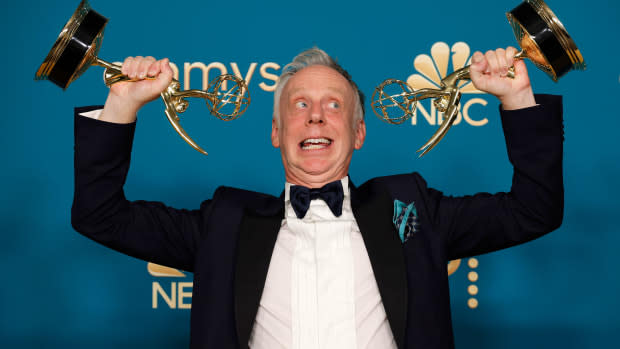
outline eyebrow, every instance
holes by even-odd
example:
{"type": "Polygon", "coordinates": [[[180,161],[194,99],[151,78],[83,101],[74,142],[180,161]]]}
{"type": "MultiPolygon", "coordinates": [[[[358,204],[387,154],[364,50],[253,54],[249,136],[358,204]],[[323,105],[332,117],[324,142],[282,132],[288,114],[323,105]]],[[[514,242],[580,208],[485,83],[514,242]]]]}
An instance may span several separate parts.
{"type": "MultiPolygon", "coordinates": [[[[346,94],[342,89],[331,87],[326,87],[327,90],[335,93],[343,97],[343,100],[346,94]]],[[[302,87],[298,87],[289,91],[288,93],[289,97],[290,95],[294,95],[304,90],[306,90],[302,87]]]]}

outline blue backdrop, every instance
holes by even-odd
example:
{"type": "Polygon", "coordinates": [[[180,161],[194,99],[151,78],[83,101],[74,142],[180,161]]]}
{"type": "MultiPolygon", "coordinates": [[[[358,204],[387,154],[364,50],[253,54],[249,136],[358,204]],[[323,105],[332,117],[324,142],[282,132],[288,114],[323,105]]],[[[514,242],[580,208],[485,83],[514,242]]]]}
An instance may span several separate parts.
{"type": "MultiPolygon", "coordinates": [[[[110,19],[99,57],[118,62],[128,55],[168,57],[178,66],[182,83],[201,89],[202,72],[185,64],[220,62],[232,73],[234,62],[243,76],[256,64],[249,83],[253,102],[243,117],[228,124],[212,117],[200,101],[193,101],[181,120],[187,132],[211,154],[207,158],[190,148],[174,133],[164,115],[162,101],[150,103],[140,112],[132,165],[125,189],[129,198],[163,201],[172,206],[194,208],[222,184],[278,194],[282,190],[283,172],[278,151],[269,144],[273,78],[298,51],[317,45],[340,60],[368,96],[384,78],[429,74],[413,64],[415,58],[436,48],[435,65],[469,47],[472,51],[516,44],[504,13],[518,5],[520,0],[442,1],[340,2],[331,0],[294,3],[287,1],[147,1],[91,0],[94,9],[110,19]]],[[[102,69],[93,67],[65,91],[48,82],[34,82],[33,76],[65,22],[77,6],[78,1],[3,2],[0,25],[5,49],[1,59],[5,84],[2,93],[3,114],[0,147],[3,153],[0,252],[4,282],[0,288],[0,343],[6,348],[153,347],[188,346],[190,299],[182,292],[191,292],[191,275],[166,277],[148,272],[146,263],[108,250],[75,233],[69,224],[73,189],[73,106],[103,104],[108,89],[102,84],[102,69]]],[[[583,53],[588,70],[570,73],[556,84],[528,63],[535,91],[564,95],[566,206],[564,224],[557,232],[525,245],[479,257],[477,266],[464,261],[450,278],[454,329],[458,348],[593,348],[614,346],[613,335],[620,330],[619,302],[620,280],[615,256],[620,240],[617,227],[620,167],[615,137],[619,126],[617,100],[620,90],[618,2],[610,0],[572,1],[547,0],[583,53]],[[468,286],[477,285],[479,293],[471,295],[468,286]],[[479,303],[474,309],[467,305],[470,297],[479,303]],[[473,270],[479,278],[467,279],[473,270]]],[[[364,148],[356,153],[350,172],[356,184],[378,175],[420,171],[431,185],[453,195],[509,189],[510,171],[497,112],[497,101],[485,94],[465,94],[470,123],[464,118],[426,158],[416,160],[415,151],[436,129],[430,104],[423,102],[415,125],[388,126],[369,112],[366,116],[368,135],[364,148]]]]}

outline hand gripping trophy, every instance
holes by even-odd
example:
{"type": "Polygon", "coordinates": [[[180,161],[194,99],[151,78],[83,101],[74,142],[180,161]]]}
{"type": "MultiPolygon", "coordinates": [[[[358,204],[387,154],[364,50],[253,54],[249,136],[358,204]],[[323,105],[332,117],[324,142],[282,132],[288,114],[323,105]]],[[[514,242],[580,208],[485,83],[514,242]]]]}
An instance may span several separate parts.
{"type": "MultiPolygon", "coordinates": [[[[48,80],[65,89],[92,65],[97,65],[106,68],[104,72],[104,81],[107,86],[123,81],[138,81],[122,74],[120,66],[105,61],[97,57],[103,37],[103,32],[108,19],[91,9],[87,0],[82,0],[77,9],[64,27],[49,53],[35,74],[35,80],[48,80]]],[[[207,152],[194,142],[180,125],[178,113],[182,113],[187,109],[188,103],[184,98],[191,97],[203,98],[212,114],[222,120],[227,121],[233,120],[245,112],[250,102],[250,98],[247,86],[244,80],[228,73],[217,77],[209,83],[207,90],[180,90],[180,82],[174,78],[169,86],[161,94],[165,107],[165,114],[176,132],[192,147],[207,156],[207,152]]]]}
{"type": "MultiPolygon", "coordinates": [[[[586,66],[583,57],[559,20],[542,0],[526,0],[506,15],[521,49],[515,56],[515,59],[529,58],[535,65],[555,81],[571,70],[584,70],[586,66]]],[[[429,98],[434,98],[433,102],[438,111],[444,112],[444,120],[438,129],[433,135],[417,152],[421,152],[420,157],[426,154],[440,142],[456,119],[461,95],[458,84],[463,80],[470,80],[470,65],[456,71],[442,79],[440,88],[436,89],[429,88],[414,90],[405,82],[397,79],[388,79],[375,88],[372,98],[371,107],[378,117],[389,123],[400,124],[412,117],[415,111],[417,101],[429,98]]],[[[514,78],[514,66],[507,75],[514,78]]]]}

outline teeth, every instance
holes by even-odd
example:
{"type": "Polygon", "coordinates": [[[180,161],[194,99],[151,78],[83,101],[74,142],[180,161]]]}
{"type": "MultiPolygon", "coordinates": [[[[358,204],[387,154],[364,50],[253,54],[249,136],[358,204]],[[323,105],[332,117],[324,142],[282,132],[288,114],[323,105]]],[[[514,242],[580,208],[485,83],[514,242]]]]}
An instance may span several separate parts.
{"type": "Polygon", "coordinates": [[[310,150],[319,149],[326,147],[323,145],[306,145],[308,146],[303,146],[302,149],[306,150],[310,150]]]}
{"type": "Polygon", "coordinates": [[[332,142],[328,139],[324,138],[314,138],[312,139],[307,139],[303,141],[304,144],[309,143],[317,144],[318,143],[330,144],[332,142]]]}
{"type": "Polygon", "coordinates": [[[331,144],[331,140],[330,140],[326,138],[310,138],[312,139],[307,139],[302,142],[301,141],[301,145],[302,149],[307,150],[319,149],[324,148],[330,144],[331,144]]]}

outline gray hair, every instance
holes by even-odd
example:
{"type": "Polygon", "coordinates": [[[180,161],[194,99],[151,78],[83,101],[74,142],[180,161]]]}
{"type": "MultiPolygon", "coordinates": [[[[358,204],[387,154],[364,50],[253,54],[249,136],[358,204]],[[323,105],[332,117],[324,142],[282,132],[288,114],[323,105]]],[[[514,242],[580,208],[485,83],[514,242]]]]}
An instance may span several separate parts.
{"type": "Polygon", "coordinates": [[[364,96],[355,83],[348,72],[343,68],[331,57],[325,52],[317,47],[306,50],[297,55],[292,62],[286,65],[283,69],[278,81],[274,94],[274,118],[279,126],[280,122],[280,98],[283,90],[289,79],[295,74],[304,68],[315,65],[319,65],[326,66],[335,70],[339,73],[349,82],[357,97],[354,112],[354,121],[362,120],[364,116],[364,96]]]}

